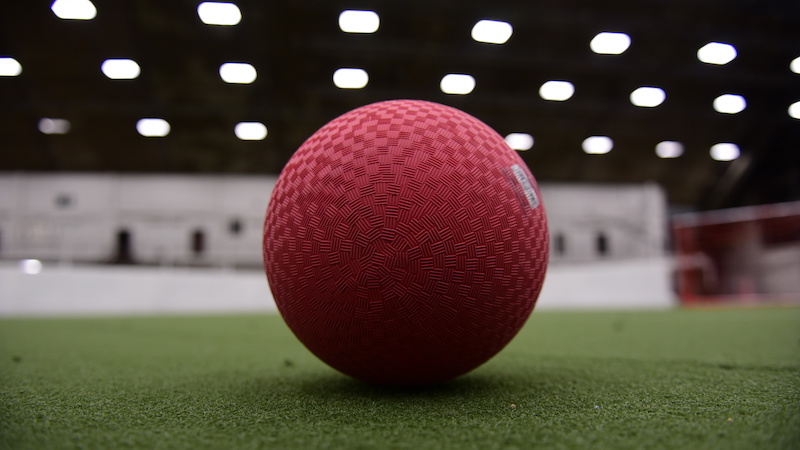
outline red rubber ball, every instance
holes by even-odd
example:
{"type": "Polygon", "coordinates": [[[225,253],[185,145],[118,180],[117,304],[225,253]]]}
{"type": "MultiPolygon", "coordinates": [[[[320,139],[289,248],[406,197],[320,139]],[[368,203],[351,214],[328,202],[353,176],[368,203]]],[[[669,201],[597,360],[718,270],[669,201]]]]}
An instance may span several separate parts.
{"type": "Polygon", "coordinates": [[[521,158],[487,125],[460,110],[431,102],[398,99],[364,106],[332,120],[309,138],[290,159],[278,179],[266,212],[263,251],[266,275],[280,313],[294,334],[312,353],[337,370],[364,381],[392,385],[420,385],[448,380],[474,369],[502,350],[521,328],[533,310],[545,276],[549,249],[546,217],[536,181],[521,158]]]}

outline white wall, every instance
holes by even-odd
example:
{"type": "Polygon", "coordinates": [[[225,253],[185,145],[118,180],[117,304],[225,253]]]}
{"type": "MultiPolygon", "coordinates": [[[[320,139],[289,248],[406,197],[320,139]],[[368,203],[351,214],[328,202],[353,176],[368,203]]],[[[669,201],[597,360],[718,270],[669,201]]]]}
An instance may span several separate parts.
{"type": "MultiPolygon", "coordinates": [[[[277,312],[276,308],[264,274],[259,271],[235,271],[218,269],[46,265],[38,275],[25,275],[12,263],[0,264],[0,317],[51,316],[141,315],[257,312],[277,312]]],[[[676,305],[669,283],[670,262],[665,258],[591,263],[550,267],[536,309],[661,309],[676,305]]]]}
{"type": "MultiPolygon", "coordinates": [[[[274,309],[262,270],[236,272],[218,269],[239,266],[260,268],[263,217],[277,177],[36,174],[0,174],[0,260],[6,261],[0,269],[0,314],[98,314],[262,310],[274,309]],[[117,267],[80,264],[107,262],[114,256],[118,231],[125,229],[131,233],[133,255],[138,261],[156,266],[117,267]],[[23,275],[16,269],[15,260],[34,257],[45,261],[45,271],[38,275],[23,275]],[[202,229],[206,237],[206,251],[201,255],[191,254],[191,232],[202,229]],[[237,235],[229,229],[233,219],[242,222],[242,232],[237,235]],[[203,264],[210,268],[191,270],[173,267],[203,264]],[[60,206],[58,198],[70,200],[60,206]]],[[[540,301],[540,308],[649,308],[672,306],[669,265],[663,255],[666,230],[666,207],[662,190],[657,185],[589,185],[545,184],[541,188],[551,233],[565,236],[565,253],[551,253],[551,265],[540,301]],[[609,253],[603,256],[597,254],[596,241],[600,232],[608,237],[609,253]]]]}
{"type": "Polygon", "coordinates": [[[41,273],[34,275],[23,274],[14,264],[0,264],[0,316],[10,317],[27,316],[67,316],[188,314],[205,313],[274,312],[276,308],[264,274],[253,271],[240,271],[209,269],[97,266],[45,266],[41,273]]]}
{"type": "MultiPolygon", "coordinates": [[[[115,254],[117,235],[123,229],[131,233],[133,256],[141,263],[168,265],[204,264],[213,266],[260,265],[263,218],[277,177],[141,175],[0,174],[0,259],[36,258],[49,260],[95,262],[110,261],[115,254]],[[191,234],[200,229],[205,235],[206,249],[200,256],[191,252],[191,234]],[[232,234],[229,227],[235,219],[242,223],[242,233],[232,234]],[[58,198],[71,199],[68,205],[58,206],[58,198]]],[[[564,252],[551,251],[552,264],[660,256],[664,253],[666,230],[666,203],[662,189],[656,185],[599,185],[545,184],[541,187],[554,247],[556,236],[562,235],[565,245],[564,252]],[[609,248],[605,256],[597,252],[597,239],[600,232],[606,236],[609,248]]]]}
{"type": "Polygon", "coordinates": [[[603,259],[654,257],[664,255],[667,229],[667,207],[664,191],[657,184],[630,185],[555,184],[543,184],[540,190],[547,210],[552,244],[560,233],[564,238],[565,247],[563,255],[554,251],[552,257],[555,262],[574,262],[598,260],[597,239],[600,232],[606,236],[608,243],[608,253],[603,259]]]}
{"type": "Polygon", "coordinates": [[[5,174],[0,176],[0,259],[34,258],[65,261],[102,262],[111,260],[115,256],[117,235],[123,229],[131,233],[134,258],[143,263],[172,265],[176,264],[205,263],[222,266],[236,264],[257,265],[261,263],[260,241],[266,207],[277,177],[211,176],[174,176],[5,174]],[[200,256],[191,253],[191,235],[194,230],[202,230],[206,238],[206,251],[200,256]],[[240,235],[230,233],[230,223],[237,219],[242,226],[240,235]],[[58,198],[70,198],[69,205],[59,205],[58,198]]]}
{"type": "Polygon", "coordinates": [[[619,260],[613,261],[555,265],[550,267],[536,308],[551,309],[661,309],[677,306],[677,298],[672,286],[672,259],[665,257],[619,260]]]}

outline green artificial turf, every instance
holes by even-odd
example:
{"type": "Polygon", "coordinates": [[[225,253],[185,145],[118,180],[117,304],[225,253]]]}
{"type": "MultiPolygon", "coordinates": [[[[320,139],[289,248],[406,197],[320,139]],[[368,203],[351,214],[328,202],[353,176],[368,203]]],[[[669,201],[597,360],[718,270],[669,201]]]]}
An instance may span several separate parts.
{"type": "Polygon", "coordinates": [[[413,389],[380,388],[349,379],[319,362],[298,343],[278,316],[0,320],[0,448],[400,448],[555,448],[703,448],[800,448],[800,309],[764,309],[760,310],[640,312],[536,312],[518,337],[497,357],[470,374],[439,386],[413,389]]]}

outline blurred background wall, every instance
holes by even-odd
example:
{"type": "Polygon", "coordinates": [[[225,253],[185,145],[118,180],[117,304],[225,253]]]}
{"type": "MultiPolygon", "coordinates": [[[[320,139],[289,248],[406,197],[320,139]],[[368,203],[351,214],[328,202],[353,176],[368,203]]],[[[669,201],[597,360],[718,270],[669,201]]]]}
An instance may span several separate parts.
{"type": "MultiPolygon", "coordinates": [[[[277,176],[168,176],[65,174],[52,175],[0,174],[0,238],[0,259],[34,258],[51,262],[72,263],[164,265],[261,268],[261,235],[266,207],[277,176]]],[[[667,210],[663,191],[655,184],[638,185],[544,184],[542,188],[551,234],[551,260],[552,264],[664,256],[667,248],[667,210]]]]}
{"type": "MultiPolygon", "coordinates": [[[[262,270],[261,249],[263,218],[276,177],[54,174],[0,174],[0,239],[1,282],[0,313],[23,314],[275,310],[262,270]],[[32,270],[26,264],[42,264],[32,270]]],[[[664,192],[656,185],[596,185],[554,184],[541,187],[551,231],[551,269],[540,304],[555,307],[662,307],[674,304],[674,293],[670,284],[671,270],[667,258],[667,222],[664,192]]]]}

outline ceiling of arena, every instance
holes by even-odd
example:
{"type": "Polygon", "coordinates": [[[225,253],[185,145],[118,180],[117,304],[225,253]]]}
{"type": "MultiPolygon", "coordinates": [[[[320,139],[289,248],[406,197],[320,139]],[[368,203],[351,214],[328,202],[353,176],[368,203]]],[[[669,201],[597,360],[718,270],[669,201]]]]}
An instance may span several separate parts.
{"type": "Polygon", "coordinates": [[[241,22],[231,27],[201,23],[195,0],[93,0],[98,13],[93,20],[62,20],[55,16],[48,1],[4,1],[0,21],[0,57],[13,57],[23,67],[19,76],[0,76],[0,171],[52,171],[164,173],[276,174],[305,139],[328,121],[353,108],[376,101],[401,98],[425,99],[458,107],[484,121],[504,136],[517,131],[534,136],[533,148],[520,153],[540,182],[660,183],[672,205],[703,209],[800,199],[800,119],[789,117],[788,106],[800,100],[800,74],[790,71],[790,63],[800,56],[800,1],[647,0],[407,1],[374,0],[235,1],[242,14],[241,22]],[[345,33],[339,29],[338,14],[347,9],[376,11],[381,23],[376,33],[345,33]],[[513,26],[513,35],[504,45],[473,41],[470,30],[481,18],[505,21],[513,26]],[[619,55],[595,54],[588,44],[600,32],[624,32],[630,36],[631,46],[619,55]],[[107,58],[131,58],[139,64],[142,74],[131,80],[111,80],[99,69],[107,58]],[[697,50],[709,41],[734,45],[738,56],[726,65],[699,62],[697,50]],[[247,62],[257,70],[257,79],[248,85],[223,82],[218,69],[225,62],[247,62]],[[333,71],[342,67],[366,69],[370,82],[362,89],[339,89],[332,82],[333,71]],[[471,74],[477,83],[468,95],[444,94],[439,81],[448,73],[471,74]],[[575,86],[574,96],[565,101],[548,101],[539,96],[539,87],[548,80],[567,80],[575,86]],[[641,86],[660,87],[666,94],[665,102],[653,108],[633,106],[629,93],[641,86]],[[165,137],[142,137],[135,127],[140,118],[164,118],[171,130],[165,137]],[[240,122],[261,122],[269,129],[266,139],[253,141],[237,139],[233,127],[240,122]],[[722,93],[744,96],[747,108],[736,114],[718,113],[711,105],[722,93]],[[581,142],[589,136],[610,136],[614,148],[604,156],[584,153],[581,142]],[[709,149],[716,143],[735,143],[741,150],[741,157],[729,162],[712,160],[709,149]],[[67,134],[44,134],[37,125],[42,118],[65,118],[70,124],[67,134]],[[655,146],[662,141],[679,141],[685,150],[678,158],[657,157],[655,146]]]}

